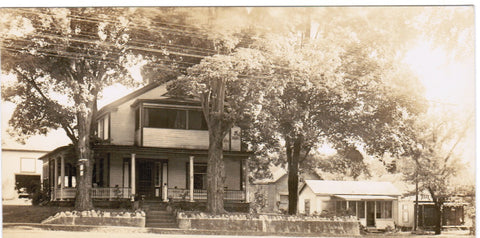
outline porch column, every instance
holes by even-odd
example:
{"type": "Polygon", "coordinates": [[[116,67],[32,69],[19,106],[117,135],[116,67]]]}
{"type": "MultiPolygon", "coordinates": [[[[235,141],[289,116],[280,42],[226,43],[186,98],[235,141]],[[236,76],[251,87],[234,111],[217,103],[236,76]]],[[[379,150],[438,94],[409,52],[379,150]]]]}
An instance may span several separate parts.
{"type": "Polygon", "coordinates": [[[60,191],[60,200],[63,200],[64,195],[65,179],[65,169],[64,156],[60,157],[60,166],[61,164],[60,173],[60,191]]]}
{"type": "Polygon", "coordinates": [[[194,174],[193,176],[194,170],[194,165],[193,167],[194,160],[194,156],[189,156],[189,186],[190,202],[192,202],[194,201],[193,197],[194,199],[194,174]]]}
{"type": "Polygon", "coordinates": [[[56,194],[58,183],[58,161],[56,156],[54,159],[54,196],[53,196],[55,201],[57,199],[56,194]]]}
{"type": "Polygon", "coordinates": [[[248,203],[249,203],[249,182],[248,178],[249,174],[248,159],[243,159],[244,177],[244,184],[245,202],[248,203]]]}
{"type": "Polygon", "coordinates": [[[133,196],[136,194],[135,177],[135,156],[137,155],[132,153],[131,156],[131,192],[133,196]]]}

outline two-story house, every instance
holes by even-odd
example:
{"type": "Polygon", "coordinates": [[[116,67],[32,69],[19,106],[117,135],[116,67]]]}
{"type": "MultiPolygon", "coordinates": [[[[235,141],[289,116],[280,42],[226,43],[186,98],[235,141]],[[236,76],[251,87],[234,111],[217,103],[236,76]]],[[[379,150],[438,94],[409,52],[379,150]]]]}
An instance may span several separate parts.
{"type": "MultiPolygon", "coordinates": [[[[199,101],[167,97],[166,85],[150,84],[100,109],[95,119],[97,127],[96,133],[97,139],[93,146],[95,158],[92,181],[92,199],[130,199],[135,196],[151,200],[170,200],[205,201],[207,196],[206,192],[207,180],[208,129],[199,101]]],[[[50,186],[52,200],[66,200],[75,198],[76,159],[71,146],[58,148],[42,157],[45,181],[44,186],[50,186]]],[[[246,164],[249,154],[242,148],[240,128],[234,127],[224,138],[224,158],[226,178],[225,183],[225,199],[229,201],[246,202],[247,178],[246,164]]]]}

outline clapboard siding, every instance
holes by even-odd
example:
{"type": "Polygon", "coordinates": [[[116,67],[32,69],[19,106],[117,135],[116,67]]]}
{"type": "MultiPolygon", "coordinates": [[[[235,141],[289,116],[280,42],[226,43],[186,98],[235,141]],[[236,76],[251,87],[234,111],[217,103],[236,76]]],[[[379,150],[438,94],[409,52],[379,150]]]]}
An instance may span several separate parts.
{"type": "MultiPolygon", "coordinates": [[[[209,141],[208,135],[208,131],[200,130],[189,130],[175,129],[153,128],[143,128],[143,146],[150,147],[178,148],[189,149],[208,149],[209,141]]],[[[240,140],[233,140],[232,143],[232,150],[236,151],[240,151],[240,140]]],[[[228,134],[224,140],[224,149],[228,150],[230,145],[229,140],[230,136],[228,134]]]]}
{"type": "Polygon", "coordinates": [[[155,99],[159,97],[167,91],[164,85],[162,85],[147,92],[139,96],[119,105],[117,109],[111,112],[111,125],[110,129],[111,139],[111,143],[117,145],[134,145],[135,131],[135,116],[134,111],[131,107],[135,100],[140,99],[155,99]]]}
{"type": "Polygon", "coordinates": [[[187,130],[155,128],[143,128],[143,146],[152,147],[180,148],[189,149],[208,149],[209,142],[208,135],[208,131],[196,130],[187,130]]]}

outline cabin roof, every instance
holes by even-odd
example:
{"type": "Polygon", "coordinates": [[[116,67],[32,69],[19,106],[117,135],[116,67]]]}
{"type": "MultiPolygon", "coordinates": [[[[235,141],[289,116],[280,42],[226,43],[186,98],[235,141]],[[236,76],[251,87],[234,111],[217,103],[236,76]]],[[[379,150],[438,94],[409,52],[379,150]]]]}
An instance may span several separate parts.
{"type": "Polygon", "coordinates": [[[304,185],[310,187],[312,191],[316,194],[335,195],[391,195],[398,196],[402,193],[390,182],[363,181],[341,181],[319,180],[306,180],[304,185]]]}

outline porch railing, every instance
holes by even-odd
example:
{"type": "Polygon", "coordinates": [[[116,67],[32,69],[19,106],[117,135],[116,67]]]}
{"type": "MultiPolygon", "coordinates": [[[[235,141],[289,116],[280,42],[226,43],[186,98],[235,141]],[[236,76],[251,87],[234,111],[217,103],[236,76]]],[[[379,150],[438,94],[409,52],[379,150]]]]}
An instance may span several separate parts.
{"type": "MultiPolygon", "coordinates": [[[[169,188],[167,192],[167,197],[170,198],[177,200],[189,200],[190,198],[190,194],[189,189],[188,189],[169,188]]],[[[224,200],[237,201],[245,201],[245,191],[239,190],[225,190],[224,200]]],[[[206,190],[198,189],[194,189],[194,191],[193,196],[194,200],[206,200],[207,198],[207,192],[206,190]]]]}
{"type": "MultiPolygon", "coordinates": [[[[92,188],[92,199],[130,199],[131,190],[130,188],[118,187],[109,187],[105,188],[92,188]]],[[[76,188],[64,188],[62,189],[58,188],[52,192],[53,197],[51,198],[54,200],[59,200],[74,199],[76,194],[76,188]]]]}
{"type": "MultiPolygon", "coordinates": [[[[92,199],[129,199],[131,194],[131,188],[121,187],[109,187],[105,188],[92,188],[92,199]]],[[[58,188],[52,192],[52,200],[63,200],[74,199],[76,194],[76,188],[64,188],[62,189],[58,188]]],[[[176,200],[184,200],[188,201],[190,198],[190,193],[189,189],[168,188],[167,193],[167,197],[176,200]]],[[[239,190],[226,190],[224,199],[230,201],[245,201],[245,191],[239,190]]],[[[207,198],[207,191],[200,189],[194,189],[193,199],[197,201],[206,200],[207,198]]]]}

